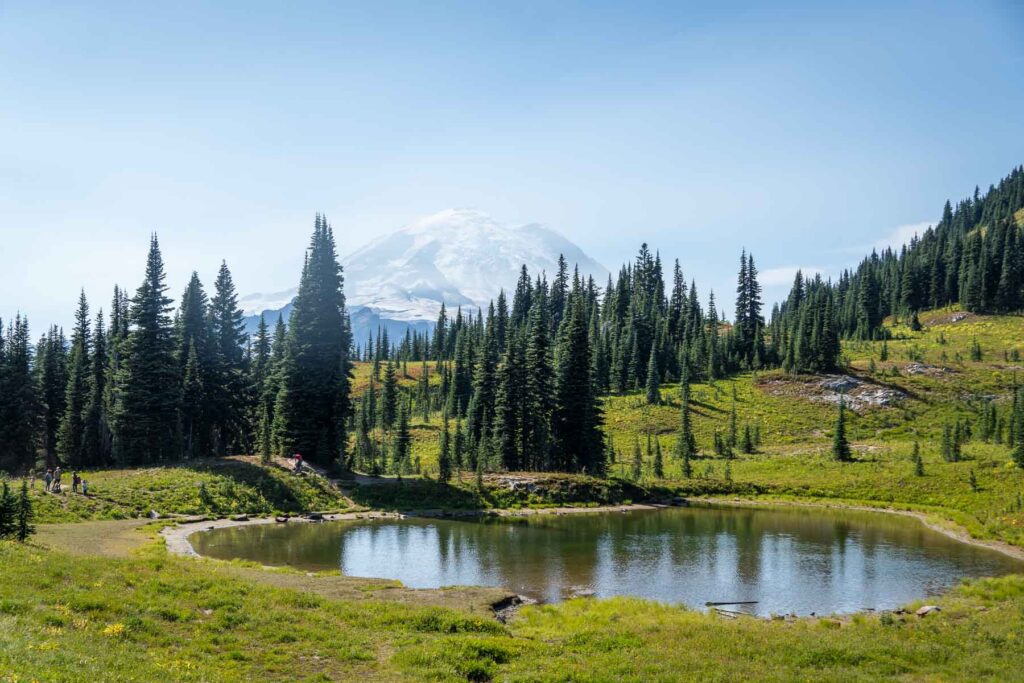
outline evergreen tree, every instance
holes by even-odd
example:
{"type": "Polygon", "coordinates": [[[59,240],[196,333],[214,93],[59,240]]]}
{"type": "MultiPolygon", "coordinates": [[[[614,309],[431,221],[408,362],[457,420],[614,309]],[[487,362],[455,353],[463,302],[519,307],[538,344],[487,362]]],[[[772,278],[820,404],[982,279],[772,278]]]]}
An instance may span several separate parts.
{"type": "Polygon", "coordinates": [[[634,481],[639,481],[642,476],[643,458],[639,439],[635,439],[634,444],[633,452],[631,476],[634,481]]]}
{"type": "Polygon", "coordinates": [[[41,442],[48,468],[59,464],[58,451],[58,432],[65,410],[67,391],[67,345],[63,332],[53,325],[37,345],[36,382],[39,388],[39,399],[38,408],[40,412],[39,426],[41,431],[41,442]]]}
{"type": "Polygon", "coordinates": [[[0,481],[0,540],[10,538],[14,536],[17,529],[18,501],[12,493],[6,480],[0,481]]]}
{"type": "Polygon", "coordinates": [[[1024,469],[1024,441],[1020,441],[1013,450],[1011,456],[1013,462],[1020,468],[1024,469]]]}
{"type": "Polygon", "coordinates": [[[836,421],[834,429],[832,449],[832,455],[835,460],[842,462],[849,462],[852,458],[852,452],[846,436],[846,409],[844,397],[840,397],[836,421]]]}
{"type": "Polygon", "coordinates": [[[552,456],[552,417],[554,406],[555,381],[549,335],[547,314],[541,302],[528,311],[526,362],[526,388],[522,430],[523,455],[520,459],[522,465],[534,470],[550,470],[556,468],[552,456]]]}
{"type": "Polygon", "coordinates": [[[689,463],[690,458],[696,455],[696,444],[691,421],[689,401],[689,386],[684,382],[683,387],[683,392],[681,404],[681,420],[676,442],[676,449],[675,454],[677,458],[686,463],[689,463]]]}
{"type": "Polygon", "coordinates": [[[108,462],[110,455],[110,431],[106,402],[108,365],[107,338],[102,309],[97,313],[93,334],[93,351],[88,388],[88,394],[84,414],[82,453],[83,464],[87,466],[95,466],[108,462]]]}
{"type": "Polygon", "coordinates": [[[652,345],[647,366],[646,397],[646,401],[648,405],[656,405],[660,404],[659,377],[659,372],[657,360],[656,348],[652,345]]]}
{"type": "Polygon", "coordinates": [[[17,504],[17,511],[15,537],[20,542],[24,543],[31,535],[35,533],[35,527],[33,523],[34,517],[34,513],[31,499],[29,495],[28,482],[23,479],[20,493],[17,504]]]}
{"type": "Polygon", "coordinates": [[[345,308],[342,271],[337,259],[333,233],[325,218],[317,215],[297,295],[294,299],[280,375],[280,385],[275,408],[275,433],[285,453],[298,452],[311,461],[329,463],[344,455],[344,424],[351,412],[350,394],[351,364],[348,355],[351,343],[350,329],[345,308]]]}
{"type": "Polygon", "coordinates": [[[189,347],[183,382],[181,417],[182,421],[183,453],[186,458],[191,458],[202,454],[196,452],[197,432],[205,422],[203,415],[205,400],[205,389],[200,370],[198,354],[194,342],[189,347]]]}
{"type": "Polygon", "coordinates": [[[395,365],[388,359],[385,369],[381,390],[380,405],[380,424],[386,430],[390,430],[394,425],[398,411],[398,385],[395,365]]]}
{"type": "Polygon", "coordinates": [[[36,384],[32,375],[32,349],[29,339],[28,319],[19,314],[9,325],[5,333],[0,323],[0,467],[11,470],[26,470],[34,467],[36,457],[34,440],[39,412],[39,403],[36,384]]]}
{"type": "Polygon", "coordinates": [[[754,451],[754,444],[750,425],[746,424],[744,427],[741,445],[741,449],[744,454],[752,454],[754,451]]]}
{"type": "Polygon", "coordinates": [[[83,445],[85,426],[85,413],[89,397],[90,360],[91,342],[91,324],[87,299],[83,290],[80,294],[78,307],[75,314],[75,327],[72,335],[70,352],[68,356],[66,373],[67,381],[65,392],[64,407],[57,436],[57,452],[62,461],[74,468],[80,467],[84,464],[83,445]]]}
{"type": "Polygon", "coordinates": [[[169,315],[171,300],[166,295],[165,272],[156,234],[151,239],[144,281],[131,301],[129,333],[124,345],[117,400],[114,415],[114,451],[116,460],[127,465],[176,459],[182,453],[178,414],[180,399],[179,369],[174,356],[171,319],[169,315]]]}
{"type": "Polygon", "coordinates": [[[410,470],[411,436],[409,428],[409,418],[407,402],[402,401],[398,410],[397,424],[393,444],[393,466],[396,474],[408,474],[410,470]]]}
{"type": "Polygon", "coordinates": [[[590,350],[584,300],[581,294],[574,292],[570,298],[567,313],[559,332],[560,347],[556,356],[557,371],[554,412],[552,422],[557,459],[563,471],[580,471],[595,475],[603,475],[603,438],[601,434],[602,415],[592,386],[590,350]]]}
{"type": "Polygon", "coordinates": [[[660,445],[660,441],[655,438],[654,443],[653,472],[654,477],[660,479],[664,478],[664,467],[662,451],[660,445]]]}
{"type": "Polygon", "coordinates": [[[238,299],[232,277],[226,262],[222,261],[214,287],[214,294],[209,305],[210,331],[214,362],[213,372],[215,380],[209,390],[211,394],[209,402],[216,441],[216,453],[223,456],[233,449],[250,450],[246,418],[246,368],[244,350],[246,335],[244,331],[243,314],[238,305],[238,299]]]}
{"type": "Polygon", "coordinates": [[[925,474],[922,456],[921,456],[919,443],[916,440],[913,445],[912,457],[914,464],[914,470],[915,476],[921,477],[925,474]]]}
{"type": "Polygon", "coordinates": [[[451,453],[452,447],[448,416],[444,415],[442,422],[442,430],[440,438],[440,443],[438,463],[439,469],[439,481],[443,483],[447,483],[451,480],[452,474],[452,455],[451,453]]]}

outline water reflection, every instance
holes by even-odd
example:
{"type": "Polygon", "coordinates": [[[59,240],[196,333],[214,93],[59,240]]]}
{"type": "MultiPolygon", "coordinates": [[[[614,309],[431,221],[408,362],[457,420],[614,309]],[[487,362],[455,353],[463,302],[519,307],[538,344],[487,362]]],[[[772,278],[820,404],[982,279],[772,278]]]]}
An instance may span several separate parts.
{"type": "Polygon", "coordinates": [[[262,525],[223,529],[194,535],[191,540],[200,554],[312,569],[338,569],[349,575],[398,579],[408,586],[422,588],[459,584],[501,586],[551,602],[582,591],[594,591],[598,596],[629,595],[702,607],[706,601],[757,601],[744,609],[758,614],[850,612],[864,608],[888,609],[948,587],[963,578],[1024,571],[1024,564],[992,551],[963,544],[932,531],[915,520],[877,513],[816,509],[695,507],[678,509],[469,521],[413,519],[336,522],[317,525],[262,525]]]}

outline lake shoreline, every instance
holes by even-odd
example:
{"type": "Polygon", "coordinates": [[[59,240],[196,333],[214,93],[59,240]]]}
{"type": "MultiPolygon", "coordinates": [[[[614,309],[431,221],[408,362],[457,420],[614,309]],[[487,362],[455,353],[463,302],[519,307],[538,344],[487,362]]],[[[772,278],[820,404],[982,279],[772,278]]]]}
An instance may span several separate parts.
{"type": "MultiPolygon", "coordinates": [[[[932,513],[843,502],[839,500],[812,500],[802,501],[755,498],[696,497],[686,499],[686,504],[704,504],[737,507],[789,507],[826,508],[892,514],[916,519],[929,529],[959,542],[995,551],[1017,560],[1024,561],[1024,549],[1001,541],[974,538],[961,526],[932,513]]],[[[372,511],[324,514],[321,521],[292,516],[287,523],[316,523],[328,521],[419,518],[464,519],[487,517],[525,517],[541,515],[620,513],[678,507],[667,503],[634,503],[630,504],[587,507],[566,507],[506,509],[460,510],[428,509],[400,512],[372,511]]],[[[204,531],[242,526],[279,523],[275,517],[204,520],[165,527],[161,532],[168,551],[173,554],[201,558],[188,539],[192,534],[204,531]]]]}
{"type": "Polygon", "coordinates": [[[878,507],[854,503],[846,503],[838,499],[804,500],[765,499],[706,497],[687,499],[692,503],[705,502],[709,504],[742,507],[760,506],[767,507],[789,507],[826,508],[892,514],[916,519],[929,529],[962,543],[995,551],[1017,560],[1024,561],[1024,548],[1001,541],[975,538],[964,528],[951,520],[943,519],[939,514],[888,507],[878,507]]]}

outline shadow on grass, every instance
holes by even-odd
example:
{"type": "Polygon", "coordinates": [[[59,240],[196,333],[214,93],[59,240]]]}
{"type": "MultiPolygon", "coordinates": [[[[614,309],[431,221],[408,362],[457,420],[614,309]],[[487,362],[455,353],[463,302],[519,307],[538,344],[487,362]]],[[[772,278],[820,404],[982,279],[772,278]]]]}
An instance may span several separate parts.
{"type": "Polygon", "coordinates": [[[493,502],[486,489],[481,492],[472,489],[428,479],[405,479],[403,480],[380,480],[370,484],[356,485],[346,491],[348,496],[357,504],[377,509],[390,510],[429,509],[480,509],[492,506],[493,502]]]}
{"type": "MultiPolygon", "coordinates": [[[[236,485],[243,486],[258,492],[275,510],[296,513],[308,511],[306,503],[297,495],[296,490],[288,485],[285,477],[298,477],[311,475],[297,475],[279,467],[259,465],[242,460],[209,458],[205,459],[179,462],[165,465],[167,469],[176,468],[206,474],[213,474],[227,479],[236,485]],[[271,467],[281,476],[272,476],[271,467]]],[[[211,512],[220,512],[217,508],[211,512]]]]}

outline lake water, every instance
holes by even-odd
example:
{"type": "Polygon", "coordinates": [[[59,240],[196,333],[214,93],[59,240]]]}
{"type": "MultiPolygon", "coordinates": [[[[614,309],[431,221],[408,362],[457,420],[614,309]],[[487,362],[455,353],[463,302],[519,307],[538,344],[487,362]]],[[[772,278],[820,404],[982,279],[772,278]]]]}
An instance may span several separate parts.
{"type": "Polygon", "coordinates": [[[451,520],[416,518],[328,522],[323,524],[251,525],[197,533],[189,537],[198,554],[224,559],[242,559],[314,570],[338,569],[350,576],[392,578],[414,588],[466,585],[500,586],[540,600],[555,601],[590,590],[599,597],[627,595],[703,608],[706,602],[757,601],[753,604],[726,608],[762,615],[847,613],[867,608],[888,609],[944,591],[964,578],[1024,572],[1024,563],[991,550],[961,543],[929,529],[915,519],[880,513],[815,508],[715,507],[697,506],[622,513],[592,513],[470,520],[451,520]]]}

